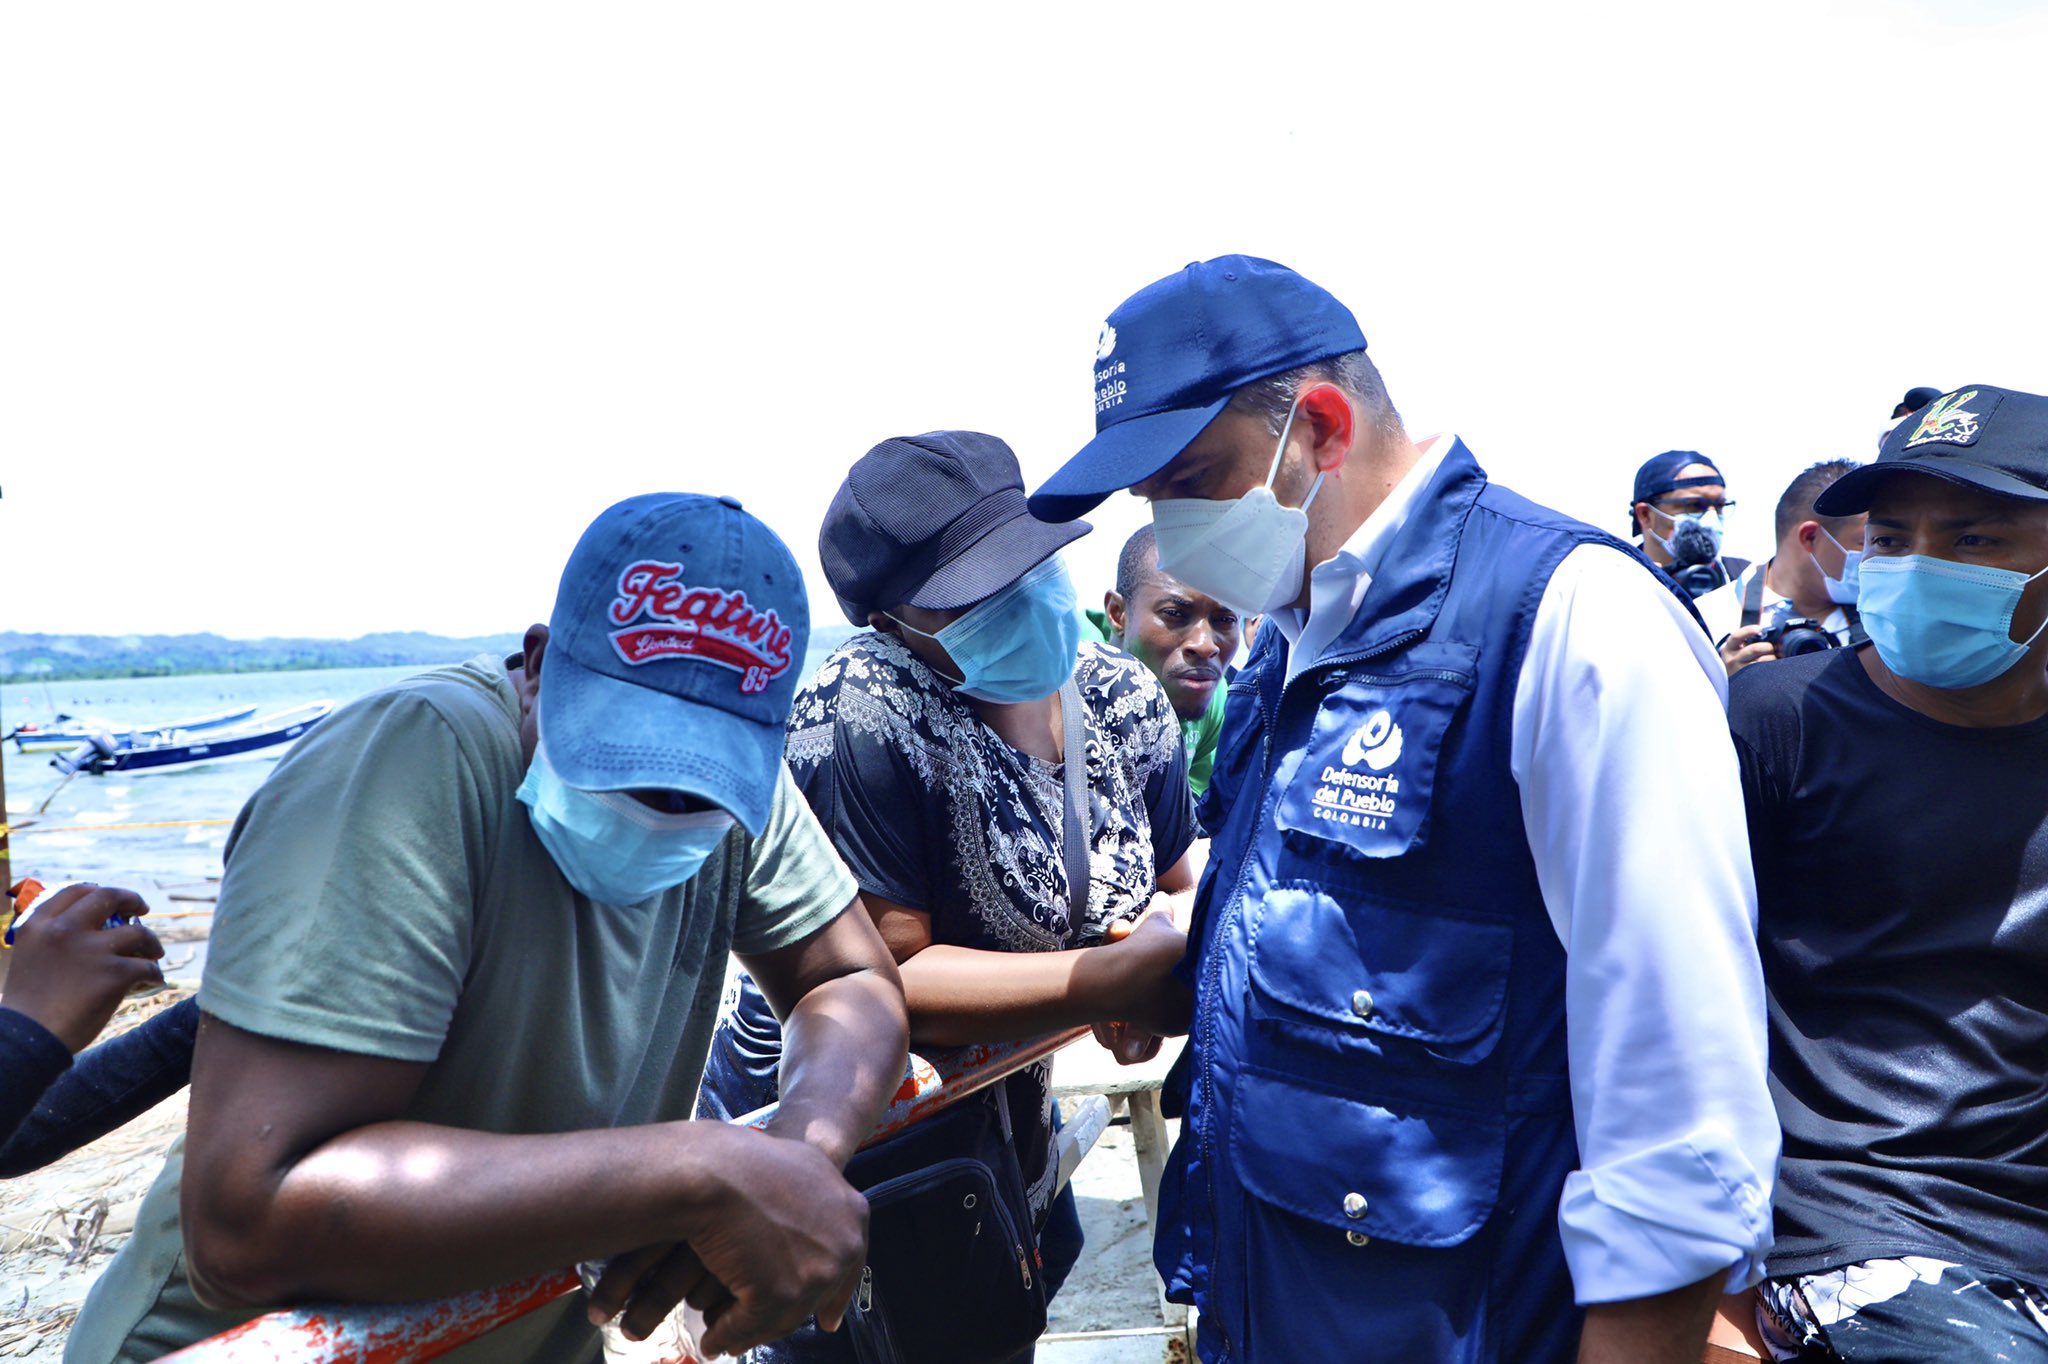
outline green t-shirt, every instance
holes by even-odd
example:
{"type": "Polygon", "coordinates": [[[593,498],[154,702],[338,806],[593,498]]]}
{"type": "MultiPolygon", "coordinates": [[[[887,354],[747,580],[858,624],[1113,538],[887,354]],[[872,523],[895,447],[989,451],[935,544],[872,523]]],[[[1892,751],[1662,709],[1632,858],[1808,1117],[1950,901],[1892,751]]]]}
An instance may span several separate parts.
{"type": "MultiPolygon", "coordinates": [[[[524,772],[515,696],[503,665],[488,656],[409,679],[338,710],[298,744],[245,806],[232,831],[199,1003],[204,1010],[241,1029],[289,1041],[430,1065],[406,1119],[508,1134],[555,1133],[689,1118],[720,1002],[728,952],[764,954],[819,930],[852,902],[857,889],[784,769],[767,828],[757,840],[736,828],[690,883],[641,905],[621,908],[583,900],[563,880],[514,796],[524,772]]],[[[69,1364],[155,1358],[255,1315],[209,1311],[196,1301],[185,1278],[177,1207],[182,1141],[143,1203],[133,1236],[92,1290],[67,1344],[69,1364]]],[[[588,1358],[597,1336],[571,1298],[448,1358],[562,1361],[588,1358]]]]}
{"type": "MultiPolygon", "coordinates": [[[[1189,786],[1197,799],[1205,794],[1211,778],[1217,747],[1224,721],[1224,708],[1228,690],[1228,681],[1219,678],[1208,705],[1198,718],[1181,722],[1183,740],[1188,756],[1189,786]]],[[[1091,608],[1082,612],[1084,635],[1106,644],[1115,644],[1106,610],[1091,608]]]]}

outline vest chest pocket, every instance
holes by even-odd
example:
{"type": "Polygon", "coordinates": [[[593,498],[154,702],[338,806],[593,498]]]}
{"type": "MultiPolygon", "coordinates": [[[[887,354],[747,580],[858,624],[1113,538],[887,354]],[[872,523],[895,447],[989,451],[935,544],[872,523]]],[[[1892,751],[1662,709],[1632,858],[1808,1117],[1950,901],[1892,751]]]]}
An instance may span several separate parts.
{"type": "Polygon", "coordinates": [[[1346,673],[1319,709],[1299,763],[1277,806],[1276,819],[1288,843],[1303,854],[1388,858],[1404,855],[1424,841],[1440,756],[1447,731],[1473,693],[1477,654],[1469,646],[1420,645],[1387,673],[1346,673]]]}
{"type": "MultiPolygon", "coordinates": [[[[1285,883],[1270,888],[1247,917],[1247,950],[1252,1016],[1263,1029],[1334,1059],[1339,1083],[1355,1083],[1344,1058],[1374,1061],[1387,1071],[1454,1078],[1443,1066],[1467,1068],[1491,1055],[1501,1034],[1515,936],[1511,925],[1379,904],[1345,907],[1313,884],[1285,883]]],[[[1287,1070],[1299,1068],[1275,1055],[1287,1070]]]]}

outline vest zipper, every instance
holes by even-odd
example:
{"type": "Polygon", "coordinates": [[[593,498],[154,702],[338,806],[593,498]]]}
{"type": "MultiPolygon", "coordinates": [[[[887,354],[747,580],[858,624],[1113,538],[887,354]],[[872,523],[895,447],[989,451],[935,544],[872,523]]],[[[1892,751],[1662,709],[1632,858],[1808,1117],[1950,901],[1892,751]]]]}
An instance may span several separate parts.
{"type": "MultiPolygon", "coordinates": [[[[1260,793],[1257,818],[1249,833],[1230,896],[1214,921],[1206,947],[1205,995],[1214,1000],[1222,970],[1216,945],[1236,914],[1257,856],[1257,836],[1265,824],[1267,812],[1278,799],[1272,790],[1273,739],[1289,682],[1283,673],[1283,684],[1270,705],[1260,706],[1263,721],[1260,793]]],[[[1205,1119],[1196,1130],[1209,1188],[1212,1247],[1217,1235],[1214,1219],[1218,1204],[1215,1181],[1216,1160],[1211,1138],[1215,1112],[1212,1061],[1215,1037],[1215,1008],[1209,1007],[1200,1021],[1203,1039],[1199,1067],[1205,1119]]],[[[1414,629],[1371,649],[1323,664],[1297,675],[1292,681],[1389,654],[1422,637],[1427,632],[1414,629]]],[[[1235,1353],[1227,1327],[1218,1320],[1213,1325],[1228,1357],[1235,1353]]],[[[1445,674],[1450,680],[1464,680],[1462,674],[1445,674]]]]}

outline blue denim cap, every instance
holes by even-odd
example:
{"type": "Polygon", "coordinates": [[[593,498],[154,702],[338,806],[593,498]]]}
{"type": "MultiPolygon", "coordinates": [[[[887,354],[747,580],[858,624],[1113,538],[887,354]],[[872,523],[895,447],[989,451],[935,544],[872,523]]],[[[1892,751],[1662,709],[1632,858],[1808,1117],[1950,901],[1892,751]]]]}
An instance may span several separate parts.
{"type": "Polygon", "coordinates": [[[603,512],[581,536],[562,574],[541,669],[538,717],[550,760],[567,783],[588,790],[663,789],[712,801],[757,836],[766,825],[782,763],[785,728],[808,642],[809,615],[802,577],[786,545],[734,498],[662,493],[629,498],[603,512]]]}
{"type": "Polygon", "coordinates": [[[1164,468],[1219,414],[1239,387],[1298,367],[1366,349],[1366,340],[1353,314],[1331,294],[1289,268],[1258,258],[1233,254],[1194,264],[1136,293],[1112,312],[1099,334],[1093,371],[1097,435],[1030,498],[1031,513],[1045,521],[1068,521],[1086,513],[1110,493],[1143,482],[1164,468]]]}
{"type": "Polygon", "coordinates": [[[1984,384],[1968,385],[1941,395],[1899,422],[1884,439],[1877,462],[1848,471],[1815,499],[1814,512],[1824,516],[1846,516],[1868,511],[1878,483],[1901,472],[1915,471],[2009,497],[2033,501],[2048,500],[2048,397],[1984,384]]]}

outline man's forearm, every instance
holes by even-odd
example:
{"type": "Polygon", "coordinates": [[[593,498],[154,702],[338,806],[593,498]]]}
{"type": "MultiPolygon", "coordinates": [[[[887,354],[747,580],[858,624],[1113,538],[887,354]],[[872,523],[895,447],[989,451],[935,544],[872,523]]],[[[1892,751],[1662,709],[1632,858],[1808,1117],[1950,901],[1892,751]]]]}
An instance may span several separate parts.
{"type": "Polygon", "coordinates": [[[809,1142],[841,1167],[865,1140],[902,1078],[908,1042],[903,993],[894,982],[873,971],[861,971],[825,982],[806,993],[784,1022],[784,1048],[780,1066],[780,1101],[769,1131],[809,1142]]]}
{"type": "Polygon", "coordinates": [[[292,1163],[279,1178],[192,1182],[201,1173],[188,1169],[184,1211],[187,1255],[194,1284],[207,1301],[249,1307],[318,1298],[390,1301],[441,1296],[603,1257],[658,1241],[688,1238],[722,1162],[748,1159],[735,1134],[723,1124],[689,1122],[547,1135],[510,1136],[411,1122],[382,1122],[336,1136],[292,1163]],[[236,1187],[266,1192],[238,1197],[209,1195],[236,1187]]]}
{"type": "Polygon", "coordinates": [[[1712,1318],[1728,1273],[1724,1269],[1696,1283],[1652,1297],[1590,1306],[1587,1310],[1577,1364],[1699,1364],[1712,1318]]]}

